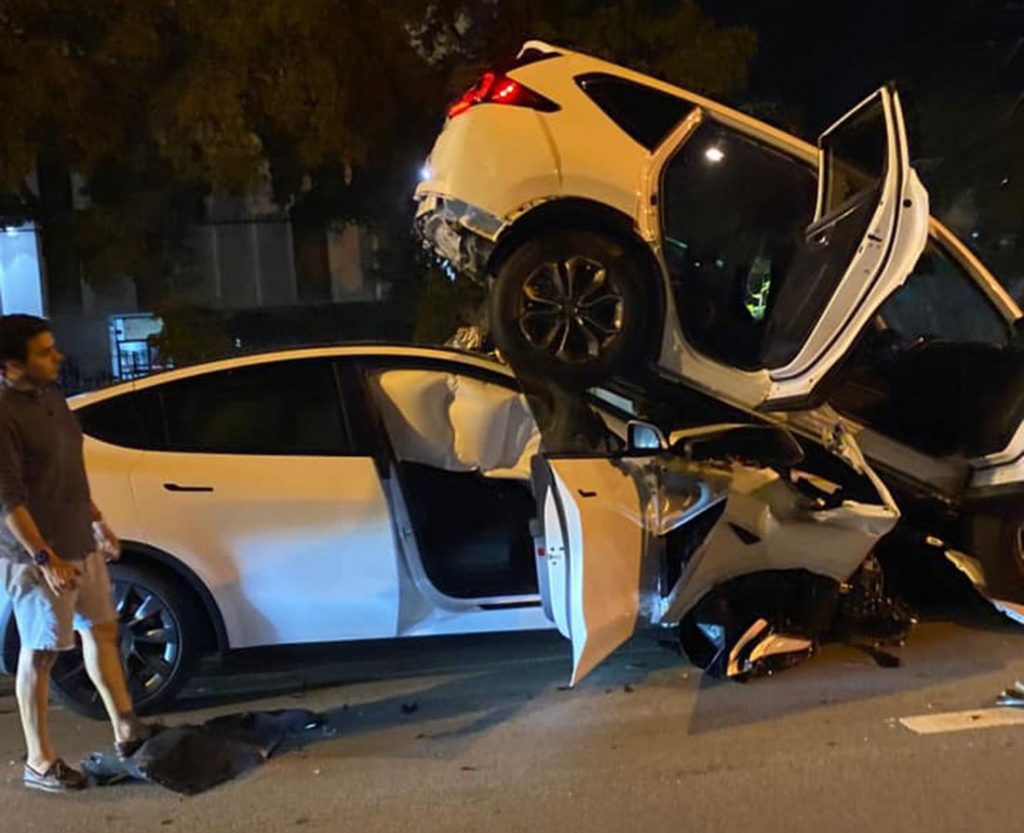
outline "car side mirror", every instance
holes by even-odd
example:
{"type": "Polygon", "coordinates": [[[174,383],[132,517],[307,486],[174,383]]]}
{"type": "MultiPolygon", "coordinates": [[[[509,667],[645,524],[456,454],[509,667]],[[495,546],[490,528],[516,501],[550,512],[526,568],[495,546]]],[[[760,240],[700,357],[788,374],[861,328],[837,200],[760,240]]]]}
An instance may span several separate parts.
{"type": "Polygon", "coordinates": [[[632,420],[627,423],[627,453],[636,454],[646,454],[662,452],[667,450],[669,446],[664,434],[657,426],[643,421],[632,420]]]}
{"type": "Polygon", "coordinates": [[[764,468],[789,468],[801,462],[804,457],[803,449],[789,431],[778,426],[738,425],[719,431],[680,437],[672,446],[673,452],[684,455],[696,461],[738,461],[742,464],[764,468]]]}

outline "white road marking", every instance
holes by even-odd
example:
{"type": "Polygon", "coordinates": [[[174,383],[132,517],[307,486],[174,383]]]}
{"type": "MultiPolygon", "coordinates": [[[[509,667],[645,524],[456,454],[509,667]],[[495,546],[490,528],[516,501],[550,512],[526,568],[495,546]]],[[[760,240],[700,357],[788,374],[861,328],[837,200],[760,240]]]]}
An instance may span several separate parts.
{"type": "Polygon", "coordinates": [[[902,718],[898,721],[908,729],[919,734],[930,734],[1019,725],[1024,725],[1024,709],[997,707],[964,711],[934,714],[926,714],[902,718]]]}

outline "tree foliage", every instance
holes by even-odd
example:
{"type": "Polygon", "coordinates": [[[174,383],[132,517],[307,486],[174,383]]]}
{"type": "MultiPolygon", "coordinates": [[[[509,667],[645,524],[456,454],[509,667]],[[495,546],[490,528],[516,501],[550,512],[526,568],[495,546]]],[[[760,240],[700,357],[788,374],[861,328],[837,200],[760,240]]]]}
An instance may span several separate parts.
{"type": "Polygon", "coordinates": [[[751,31],[717,26],[693,1],[613,0],[484,0],[475,4],[447,0],[151,0],[0,0],[0,221],[34,220],[42,226],[50,282],[73,288],[81,275],[92,281],[129,273],[155,297],[183,267],[181,242],[189,226],[203,218],[204,199],[212,194],[241,194],[268,187],[297,223],[342,219],[406,229],[414,174],[439,124],[445,102],[480,65],[511,54],[530,35],[563,42],[708,93],[723,94],[742,88],[756,43],[751,31]],[[68,197],[72,171],[78,192],[68,197]]]}

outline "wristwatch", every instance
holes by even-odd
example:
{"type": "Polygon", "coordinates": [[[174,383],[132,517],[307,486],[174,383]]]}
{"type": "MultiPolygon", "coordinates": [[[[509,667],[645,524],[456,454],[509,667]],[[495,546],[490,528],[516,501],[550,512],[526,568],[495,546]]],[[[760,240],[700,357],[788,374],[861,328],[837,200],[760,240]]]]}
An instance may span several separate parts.
{"type": "Polygon", "coordinates": [[[41,566],[47,564],[50,558],[50,552],[46,549],[41,549],[35,553],[33,557],[36,565],[41,566]]]}

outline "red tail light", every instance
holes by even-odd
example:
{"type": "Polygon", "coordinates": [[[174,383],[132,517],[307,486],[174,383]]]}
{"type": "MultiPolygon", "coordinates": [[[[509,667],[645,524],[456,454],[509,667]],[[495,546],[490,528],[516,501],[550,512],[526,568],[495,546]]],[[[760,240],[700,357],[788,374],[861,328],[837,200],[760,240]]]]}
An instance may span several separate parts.
{"type": "Polygon", "coordinates": [[[489,103],[525,107],[545,112],[553,112],[559,109],[558,105],[521,84],[515,80],[494,72],[485,72],[478,83],[469,89],[455,102],[448,108],[447,115],[452,118],[479,104],[489,103]]]}

